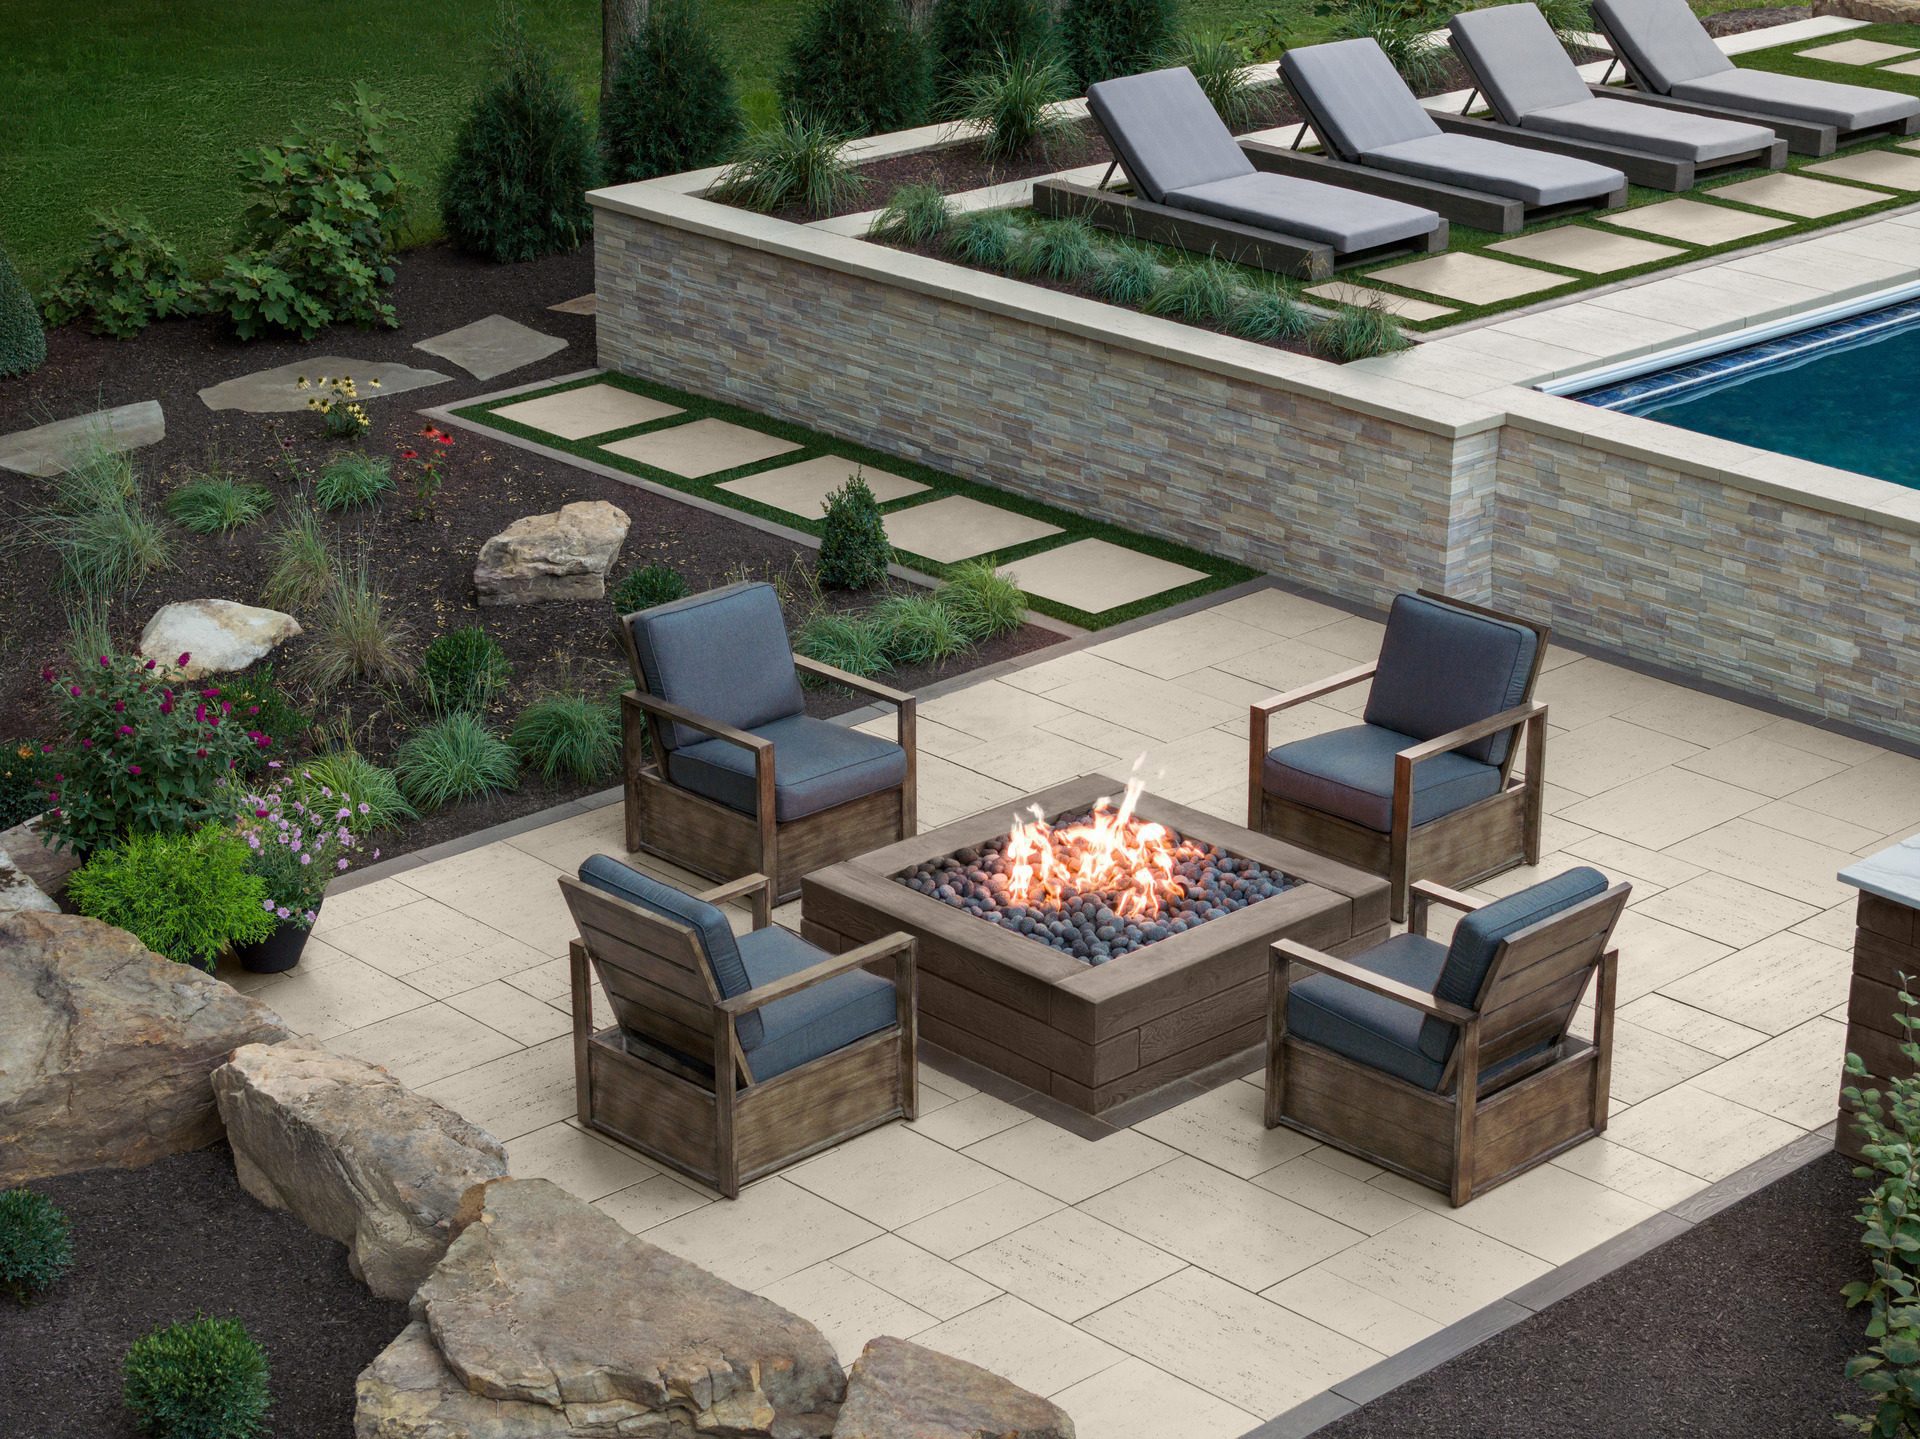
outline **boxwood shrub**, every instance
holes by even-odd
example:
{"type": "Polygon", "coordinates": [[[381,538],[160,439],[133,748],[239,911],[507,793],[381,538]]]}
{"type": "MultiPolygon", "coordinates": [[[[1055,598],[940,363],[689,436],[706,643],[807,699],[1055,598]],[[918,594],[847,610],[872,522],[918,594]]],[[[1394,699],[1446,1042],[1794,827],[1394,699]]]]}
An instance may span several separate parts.
{"type": "Polygon", "coordinates": [[[123,1368],[123,1401],[139,1429],[157,1439],[248,1439],[261,1432],[270,1403],[269,1368],[265,1354],[237,1318],[201,1318],[166,1326],[139,1339],[128,1349],[123,1368]]]}
{"type": "Polygon", "coordinates": [[[70,1224],[64,1212],[47,1197],[24,1187],[0,1192],[0,1291],[25,1304],[50,1288],[73,1266],[73,1248],[70,1224]]]}

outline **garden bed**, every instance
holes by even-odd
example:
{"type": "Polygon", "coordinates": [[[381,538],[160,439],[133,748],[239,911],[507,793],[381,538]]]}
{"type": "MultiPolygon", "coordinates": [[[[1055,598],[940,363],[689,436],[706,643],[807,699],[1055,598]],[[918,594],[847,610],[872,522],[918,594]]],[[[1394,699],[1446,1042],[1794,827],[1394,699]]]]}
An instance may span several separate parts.
{"type": "Polygon", "coordinates": [[[39,1181],[30,1186],[60,1204],[72,1222],[76,1267],[30,1308],[0,1303],[0,1407],[8,1434],[44,1439],[130,1439],[136,1432],[121,1402],[121,1360],[129,1345],[155,1328],[197,1316],[239,1318],[267,1354],[271,1370],[270,1432],[282,1436],[342,1436],[352,1432],[356,1376],[406,1326],[407,1305],[376,1298],[348,1272],[345,1248],[247,1196],[235,1178],[231,1151],[224,1143],[133,1170],[102,1169],[39,1181]]]}

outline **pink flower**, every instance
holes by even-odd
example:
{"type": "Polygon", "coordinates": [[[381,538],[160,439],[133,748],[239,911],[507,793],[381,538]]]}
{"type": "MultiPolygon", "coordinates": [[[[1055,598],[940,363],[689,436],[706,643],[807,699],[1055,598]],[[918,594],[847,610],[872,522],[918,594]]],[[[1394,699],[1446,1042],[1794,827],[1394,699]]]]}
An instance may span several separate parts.
{"type": "Polygon", "coordinates": [[[125,708],[125,701],[118,700],[114,702],[113,708],[115,712],[124,712],[125,708]]]}
{"type": "Polygon", "coordinates": [[[131,725],[122,724],[116,728],[116,733],[123,736],[134,734],[134,729],[131,725]]]}
{"type": "Polygon", "coordinates": [[[100,655],[98,661],[101,667],[105,668],[110,667],[111,661],[109,655],[100,655]]]}
{"type": "Polygon", "coordinates": [[[43,743],[40,748],[41,754],[45,755],[53,753],[53,745],[43,743]]]}
{"type": "Polygon", "coordinates": [[[311,864],[311,855],[303,852],[300,857],[300,862],[303,867],[311,864]]]}
{"type": "Polygon", "coordinates": [[[279,907],[275,909],[275,914],[279,919],[284,920],[290,917],[290,911],[285,907],[279,907]]]}
{"type": "Polygon", "coordinates": [[[128,764],[127,769],[129,774],[135,776],[141,775],[142,771],[141,767],[136,764],[128,764]]]}
{"type": "Polygon", "coordinates": [[[248,708],[247,713],[249,716],[256,715],[260,712],[260,706],[256,704],[248,708]]]}
{"type": "Polygon", "coordinates": [[[254,812],[257,818],[266,818],[270,811],[265,807],[257,807],[254,812]]]}
{"type": "Polygon", "coordinates": [[[195,706],[194,716],[196,723],[204,723],[206,720],[206,708],[204,704],[195,706]]]}
{"type": "Polygon", "coordinates": [[[81,694],[80,686],[74,685],[69,687],[69,692],[72,697],[79,697],[81,694]]]}
{"type": "Polygon", "coordinates": [[[143,668],[150,671],[156,669],[156,661],[153,659],[148,659],[143,668]]]}
{"type": "Polygon", "coordinates": [[[184,652],[179,655],[176,664],[179,668],[187,665],[190,659],[190,653],[184,652]]]}
{"type": "Polygon", "coordinates": [[[81,747],[86,750],[90,750],[93,746],[93,742],[88,738],[81,738],[80,743],[81,747]]]}

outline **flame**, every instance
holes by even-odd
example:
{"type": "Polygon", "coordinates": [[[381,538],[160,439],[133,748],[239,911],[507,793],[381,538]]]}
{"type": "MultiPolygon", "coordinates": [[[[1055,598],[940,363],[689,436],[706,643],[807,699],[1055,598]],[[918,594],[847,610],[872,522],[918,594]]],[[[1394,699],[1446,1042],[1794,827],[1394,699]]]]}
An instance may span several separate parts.
{"type": "Polygon", "coordinates": [[[1119,808],[1102,796],[1086,821],[1055,829],[1037,805],[1031,807],[1032,821],[1014,818],[1005,852],[1008,874],[1008,905],[1060,905],[1069,890],[1078,895],[1099,894],[1120,919],[1140,919],[1158,915],[1163,904],[1178,898],[1185,890],[1176,872],[1183,841],[1161,824],[1135,820],[1133,812],[1145,784],[1138,777],[1129,781],[1119,808]]]}

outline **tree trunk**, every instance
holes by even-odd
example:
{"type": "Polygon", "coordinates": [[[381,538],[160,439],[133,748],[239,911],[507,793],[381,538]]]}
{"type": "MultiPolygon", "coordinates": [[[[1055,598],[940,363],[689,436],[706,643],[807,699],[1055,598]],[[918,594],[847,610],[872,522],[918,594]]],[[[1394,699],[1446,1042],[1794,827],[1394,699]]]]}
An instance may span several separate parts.
{"type": "Polygon", "coordinates": [[[629,42],[646,22],[648,0],[602,0],[602,56],[603,64],[600,92],[603,105],[609,96],[619,61],[629,42]]]}

